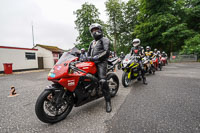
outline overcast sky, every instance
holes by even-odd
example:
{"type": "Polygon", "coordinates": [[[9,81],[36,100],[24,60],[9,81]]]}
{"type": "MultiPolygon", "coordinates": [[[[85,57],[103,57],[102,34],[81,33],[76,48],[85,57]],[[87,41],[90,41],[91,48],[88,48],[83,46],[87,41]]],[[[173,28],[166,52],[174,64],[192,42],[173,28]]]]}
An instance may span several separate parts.
{"type": "Polygon", "coordinates": [[[18,47],[33,48],[32,33],[32,21],[34,26],[35,44],[40,44],[57,46],[63,49],[68,49],[73,47],[75,42],[78,35],[74,22],[76,18],[73,14],[73,11],[80,9],[82,4],[86,2],[94,4],[101,14],[100,13],[100,18],[105,22],[107,21],[107,17],[105,11],[105,4],[104,4],[106,0],[0,0],[0,46],[11,46],[18,47]]]}

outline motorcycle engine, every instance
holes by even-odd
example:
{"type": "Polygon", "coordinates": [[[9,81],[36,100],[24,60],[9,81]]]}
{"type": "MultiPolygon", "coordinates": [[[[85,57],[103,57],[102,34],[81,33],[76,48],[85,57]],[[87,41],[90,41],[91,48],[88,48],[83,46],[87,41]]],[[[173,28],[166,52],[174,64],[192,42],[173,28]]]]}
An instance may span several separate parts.
{"type": "Polygon", "coordinates": [[[88,93],[89,93],[90,96],[95,96],[97,94],[98,90],[98,79],[94,76],[90,74],[88,74],[85,76],[84,77],[83,81],[84,80],[83,84],[85,92],[88,93]]]}

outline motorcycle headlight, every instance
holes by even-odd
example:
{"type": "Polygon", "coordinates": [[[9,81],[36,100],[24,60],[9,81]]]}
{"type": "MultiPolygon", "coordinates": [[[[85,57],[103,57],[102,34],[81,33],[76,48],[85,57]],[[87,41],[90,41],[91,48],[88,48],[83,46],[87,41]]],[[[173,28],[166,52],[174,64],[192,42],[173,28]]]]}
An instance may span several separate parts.
{"type": "Polygon", "coordinates": [[[126,67],[128,63],[127,59],[126,61],[125,59],[122,64],[123,67],[126,67]]]}

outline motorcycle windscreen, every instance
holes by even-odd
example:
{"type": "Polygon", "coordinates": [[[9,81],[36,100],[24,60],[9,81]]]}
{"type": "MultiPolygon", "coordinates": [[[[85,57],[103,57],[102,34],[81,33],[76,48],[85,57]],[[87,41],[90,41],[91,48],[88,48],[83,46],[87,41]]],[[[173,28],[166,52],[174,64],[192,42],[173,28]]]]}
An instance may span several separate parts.
{"type": "Polygon", "coordinates": [[[61,64],[67,61],[71,61],[75,59],[76,57],[77,59],[77,57],[73,55],[68,52],[64,52],[56,64],[56,65],[61,64]]]}
{"type": "Polygon", "coordinates": [[[48,75],[48,80],[52,80],[59,79],[63,77],[66,77],[68,72],[69,64],[67,64],[74,60],[75,60],[79,59],[73,55],[72,55],[67,52],[65,52],[54,66],[51,70],[48,75]]]}
{"type": "Polygon", "coordinates": [[[127,54],[124,59],[125,60],[129,59],[131,56],[131,54],[127,54]]]}

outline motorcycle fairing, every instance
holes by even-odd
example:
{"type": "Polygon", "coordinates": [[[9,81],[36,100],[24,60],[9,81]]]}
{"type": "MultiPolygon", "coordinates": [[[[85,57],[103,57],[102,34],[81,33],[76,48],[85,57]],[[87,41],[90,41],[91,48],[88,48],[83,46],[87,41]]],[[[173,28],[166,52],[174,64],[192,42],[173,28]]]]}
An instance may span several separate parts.
{"type": "Polygon", "coordinates": [[[68,91],[73,92],[75,89],[78,83],[79,79],[78,75],[77,77],[65,78],[60,79],[58,82],[59,84],[66,88],[68,89],[66,90],[70,90],[68,91]]]}

